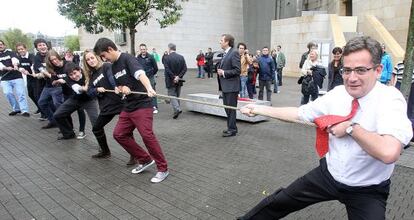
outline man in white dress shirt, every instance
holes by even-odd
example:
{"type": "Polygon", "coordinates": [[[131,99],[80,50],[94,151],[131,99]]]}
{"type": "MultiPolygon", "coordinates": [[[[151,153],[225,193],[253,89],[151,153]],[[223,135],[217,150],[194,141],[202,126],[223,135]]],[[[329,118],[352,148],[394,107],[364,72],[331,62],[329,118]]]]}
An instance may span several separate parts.
{"type": "Polygon", "coordinates": [[[282,188],[266,198],[244,216],[238,219],[279,219],[291,213],[316,203],[331,200],[337,200],[345,205],[349,219],[370,219],[374,220],[385,219],[386,203],[389,194],[390,180],[394,167],[403,147],[409,142],[412,136],[411,123],[407,117],[406,110],[406,102],[400,92],[396,89],[377,82],[377,77],[382,73],[381,56],[381,45],[375,40],[369,37],[356,37],[348,42],[344,49],[342,74],[345,85],[336,87],[321,98],[300,107],[283,107],[277,108],[254,105],[249,105],[241,109],[242,113],[252,116],[259,113],[283,119],[313,122],[318,117],[328,115],[336,115],[343,116],[348,115],[351,110],[351,103],[355,98],[359,104],[355,116],[348,120],[329,126],[327,130],[329,134],[329,151],[320,161],[320,165],[292,183],[286,188],[282,188]]]}

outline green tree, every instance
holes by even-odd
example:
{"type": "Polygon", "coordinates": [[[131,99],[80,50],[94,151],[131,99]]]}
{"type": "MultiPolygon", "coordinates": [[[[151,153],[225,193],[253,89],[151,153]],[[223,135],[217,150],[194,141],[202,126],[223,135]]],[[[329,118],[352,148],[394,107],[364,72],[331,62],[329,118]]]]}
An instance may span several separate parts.
{"type": "Polygon", "coordinates": [[[0,36],[0,39],[4,40],[5,43],[7,47],[13,50],[16,50],[15,45],[20,42],[20,43],[24,43],[29,51],[33,49],[32,40],[25,34],[19,29],[15,28],[16,29],[12,29],[10,28],[0,36]]]}
{"type": "Polygon", "coordinates": [[[66,48],[70,49],[72,51],[76,51],[80,50],[80,48],[79,37],[74,35],[69,35],[71,36],[66,36],[64,40],[64,44],[66,48]]]}
{"type": "MultiPolygon", "coordinates": [[[[147,24],[149,19],[154,18],[160,25],[162,29],[170,25],[176,23],[182,15],[181,13],[182,9],[181,5],[175,0],[81,0],[58,0],[58,7],[59,13],[75,23],[77,27],[84,27],[87,32],[94,33],[98,33],[102,32],[104,27],[110,30],[122,29],[126,29],[129,31],[130,41],[130,50],[133,55],[135,55],[135,42],[136,26],[142,23],[147,24]]],[[[184,2],[188,0],[180,0],[184,2]]]]}

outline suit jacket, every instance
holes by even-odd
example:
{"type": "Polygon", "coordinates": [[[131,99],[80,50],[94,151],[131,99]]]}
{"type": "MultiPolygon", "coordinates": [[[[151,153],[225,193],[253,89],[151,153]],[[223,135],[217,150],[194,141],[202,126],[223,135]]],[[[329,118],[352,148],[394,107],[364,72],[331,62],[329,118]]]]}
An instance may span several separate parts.
{"type": "Polygon", "coordinates": [[[183,56],[174,52],[173,52],[166,56],[164,57],[165,77],[166,88],[171,88],[180,84],[174,84],[174,78],[179,75],[179,78],[183,78],[187,70],[187,68],[185,60],[183,56]]]}
{"type": "Polygon", "coordinates": [[[224,76],[220,76],[219,79],[221,86],[222,92],[224,93],[235,92],[239,92],[240,90],[240,83],[241,65],[240,56],[238,51],[232,48],[231,48],[222,60],[219,68],[224,70],[224,76]]]}

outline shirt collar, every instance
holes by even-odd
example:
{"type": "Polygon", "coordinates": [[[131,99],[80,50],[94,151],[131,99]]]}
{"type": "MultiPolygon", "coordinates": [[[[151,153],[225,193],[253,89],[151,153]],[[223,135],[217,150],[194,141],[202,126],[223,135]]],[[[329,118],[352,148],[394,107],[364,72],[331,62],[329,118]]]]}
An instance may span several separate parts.
{"type": "Polygon", "coordinates": [[[22,58],[27,58],[25,59],[29,58],[29,53],[27,51],[26,53],[23,57],[22,55],[22,58]]]}
{"type": "Polygon", "coordinates": [[[232,47],[229,47],[223,52],[227,54],[231,48],[232,47]]]}

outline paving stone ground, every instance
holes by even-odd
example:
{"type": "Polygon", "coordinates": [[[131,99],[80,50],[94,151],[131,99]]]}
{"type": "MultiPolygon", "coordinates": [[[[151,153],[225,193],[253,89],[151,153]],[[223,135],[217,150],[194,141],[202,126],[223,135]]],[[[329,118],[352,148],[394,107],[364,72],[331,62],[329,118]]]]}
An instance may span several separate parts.
{"type": "MultiPolygon", "coordinates": [[[[167,158],[171,175],[161,184],[151,184],[149,180],[157,172],[153,167],[147,172],[136,175],[130,173],[132,168],[125,165],[129,155],[112,138],[111,133],[116,120],[110,123],[106,130],[112,152],[111,159],[96,160],[89,157],[97,152],[98,146],[87,124],[87,138],[80,140],[56,141],[58,129],[44,130],[39,128],[46,123],[37,120],[35,115],[29,118],[7,116],[10,108],[2,94],[0,100],[0,219],[30,220],[35,219],[141,219],[145,220],[162,219],[234,219],[248,210],[268,194],[280,187],[285,186],[317,165],[318,160],[312,146],[315,134],[312,128],[272,120],[255,124],[238,121],[239,135],[233,138],[221,138],[221,131],[225,128],[226,122],[224,118],[185,111],[177,120],[172,119],[172,108],[163,102],[159,104],[160,111],[154,118],[154,129],[167,158]]],[[[414,150],[408,149],[403,155],[395,170],[392,180],[391,192],[387,207],[387,219],[414,219],[413,157],[414,150]]],[[[333,201],[317,204],[290,215],[285,219],[347,219],[345,208],[338,202],[333,201]]],[[[272,102],[274,106],[298,105],[300,98],[299,89],[294,78],[286,78],[279,94],[272,94],[272,102]]],[[[216,93],[217,79],[196,79],[194,70],[187,73],[183,95],[198,92],[216,93]]],[[[159,94],[165,94],[163,77],[159,77],[157,87],[159,94]]],[[[142,140],[136,135],[137,141],[142,145],[142,140]]],[[[76,113],[73,120],[77,124],[76,113]]]]}

